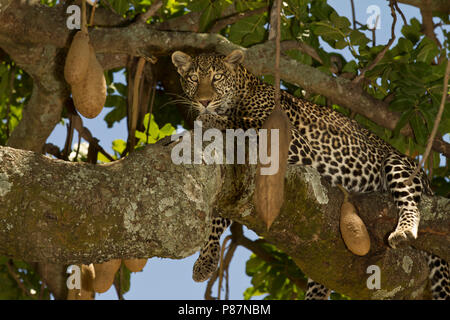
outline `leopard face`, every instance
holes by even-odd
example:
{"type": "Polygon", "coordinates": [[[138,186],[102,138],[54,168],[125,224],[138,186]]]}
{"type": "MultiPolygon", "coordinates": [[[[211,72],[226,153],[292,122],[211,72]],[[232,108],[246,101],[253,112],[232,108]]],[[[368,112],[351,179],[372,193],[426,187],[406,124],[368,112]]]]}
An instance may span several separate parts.
{"type": "Polygon", "coordinates": [[[221,115],[226,113],[232,106],[232,102],[237,90],[237,74],[236,70],[239,64],[243,59],[243,52],[237,50],[225,57],[218,55],[199,55],[193,58],[183,52],[177,51],[172,54],[172,61],[181,77],[180,78],[183,90],[191,106],[201,114],[206,114],[208,113],[221,115]]]}

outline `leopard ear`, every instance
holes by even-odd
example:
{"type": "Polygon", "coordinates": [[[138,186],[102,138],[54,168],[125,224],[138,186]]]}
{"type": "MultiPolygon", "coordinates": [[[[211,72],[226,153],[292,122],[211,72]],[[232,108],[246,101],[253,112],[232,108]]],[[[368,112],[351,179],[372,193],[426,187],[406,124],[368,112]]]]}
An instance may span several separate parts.
{"type": "Polygon", "coordinates": [[[231,53],[224,58],[225,63],[232,67],[233,69],[238,65],[236,64],[242,63],[244,59],[244,55],[243,51],[239,50],[233,50],[231,53]]]}
{"type": "Polygon", "coordinates": [[[192,59],[189,55],[183,52],[179,51],[175,51],[172,55],[172,61],[175,66],[177,69],[178,73],[183,74],[189,69],[191,65],[192,59]]]}

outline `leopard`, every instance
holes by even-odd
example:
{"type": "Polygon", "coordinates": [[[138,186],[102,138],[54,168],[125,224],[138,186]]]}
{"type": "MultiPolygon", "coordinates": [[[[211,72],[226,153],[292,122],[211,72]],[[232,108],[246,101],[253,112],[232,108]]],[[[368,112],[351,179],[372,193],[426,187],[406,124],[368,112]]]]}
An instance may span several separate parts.
{"type": "MultiPolygon", "coordinates": [[[[394,249],[412,239],[417,238],[420,219],[419,204],[423,194],[434,195],[425,171],[421,170],[410,179],[418,164],[356,121],[329,107],[320,105],[295,96],[284,90],[280,90],[280,105],[291,123],[291,141],[289,145],[288,164],[314,167],[322,177],[334,186],[340,185],[349,192],[366,193],[378,191],[390,193],[398,210],[398,221],[394,231],[388,236],[388,245],[394,249]]],[[[172,62],[179,74],[185,102],[197,113],[196,121],[202,121],[203,128],[232,129],[260,129],[275,107],[275,87],[249,71],[244,65],[244,51],[237,49],[225,56],[217,53],[203,53],[192,56],[181,51],[174,51],[171,56],[172,62]]],[[[220,237],[231,223],[228,218],[214,217],[208,239],[202,248],[193,268],[193,279],[198,282],[206,281],[218,268],[220,245],[220,237]]],[[[434,255],[427,253],[433,299],[450,299],[449,266],[446,261],[434,255]]],[[[308,279],[305,300],[324,300],[329,298],[331,290],[312,279],[308,279]]]]}

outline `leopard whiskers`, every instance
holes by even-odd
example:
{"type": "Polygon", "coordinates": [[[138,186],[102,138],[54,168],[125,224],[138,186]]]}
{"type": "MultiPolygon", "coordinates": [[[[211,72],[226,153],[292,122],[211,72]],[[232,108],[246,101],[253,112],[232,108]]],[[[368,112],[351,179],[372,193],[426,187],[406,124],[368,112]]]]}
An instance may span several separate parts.
{"type": "Polygon", "coordinates": [[[178,99],[173,99],[163,104],[160,108],[162,108],[168,105],[177,105],[175,104],[185,105],[191,107],[192,107],[193,102],[187,98],[181,95],[172,93],[166,93],[170,96],[173,96],[177,98],[178,99]]]}

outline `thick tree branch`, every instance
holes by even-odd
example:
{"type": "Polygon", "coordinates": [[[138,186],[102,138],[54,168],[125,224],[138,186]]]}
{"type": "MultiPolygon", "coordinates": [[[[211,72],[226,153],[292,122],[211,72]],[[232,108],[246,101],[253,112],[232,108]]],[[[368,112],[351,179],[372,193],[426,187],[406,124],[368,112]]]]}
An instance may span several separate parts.
{"type": "Polygon", "coordinates": [[[424,3],[428,5],[421,7],[420,8],[421,15],[422,17],[423,33],[428,37],[434,41],[440,48],[442,46],[441,45],[435,34],[434,29],[433,17],[432,10],[430,6],[431,1],[429,0],[425,0],[424,3]]]}
{"type": "Polygon", "coordinates": [[[398,2],[414,6],[420,8],[427,7],[431,9],[433,11],[438,11],[443,13],[450,14],[450,2],[446,0],[433,0],[429,1],[417,0],[398,0],[398,2]]]}
{"type": "MultiPolygon", "coordinates": [[[[249,70],[256,74],[273,74],[274,68],[272,61],[275,51],[273,43],[268,42],[245,49],[231,43],[225,38],[216,34],[203,34],[187,32],[161,31],[156,27],[135,23],[123,28],[96,28],[90,32],[91,41],[95,48],[97,54],[112,54],[118,56],[166,55],[175,50],[183,49],[208,50],[226,54],[230,53],[234,49],[243,49],[246,53],[246,59],[244,63],[249,70]]],[[[336,103],[364,116],[377,124],[393,131],[400,118],[399,114],[388,109],[388,103],[384,102],[373,97],[359,87],[354,85],[348,80],[342,77],[336,78],[329,76],[314,68],[300,63],[287,57],[281,57],[280,66],[281,78],[286,81],[300,86],[308,91],[324,95],[336,103]]],[[[0,44],[15,60],[18,51],[27,52],[28,59],[39,58],[36,54],[32,55],[26,50],[16,50],[14,55],[13,48],[18,46],[15,39],[19,39],[29,47],[46,45],[67,49],[70,37],[69,31],[65,26],[64,13],[59,8],[41,8],[20,3],[16,0],[0,17],[1,28],[0,33],[0,44]],[[29,25],[31,20],[34,24],[24,30],[24,26],[29,25]]],[[[450,158],[450,145],[440,138],[436,138],[433,143],[433,149],[450,158]]],[[[413,132],[409,126],[405,126],[401,131],[402,135],[413,136],[413,132]]]]}
{"type": "Polygon", "coordinates": [[[450,261],[449,245],[450,199],[425,197],[421,205],[421,222],[418,239],[412,242],[413,248],[408,246],[395,250],[388,248],[385,239],[396,225],[397,213],[389,196],[382,194],[353,195],[351,199],[369,230],[372,246],[368,255],[363,257],[354,256],[346,249],[339,232],[339,210],[342,200],[342,193],[321,179],[315,170],[292,166],[287,169],[285,200],[281,212],[269,231],[253,212],[252,198],[254,189],[255,166],[174,165],[170,157],[171,147],[152,145],[122,160],[103,165],[64,162],[26,151],[4,147],[0,147],[0,253],[14,258],[66,264],[99,262],[115,258],[145,258],[155,256],[173,258],[182,258],[193,254],[206,239],[212,212],[216,212],[244,224],[291,255],[309,276],[340,292],[356,298],[418,298],[424,289],[428,271],[425,259],[416,248],[432,252],[450,261]],[[382,291],[371,292],[366,286],[366,267],[375,264],[382,269],[382,291]]]}

